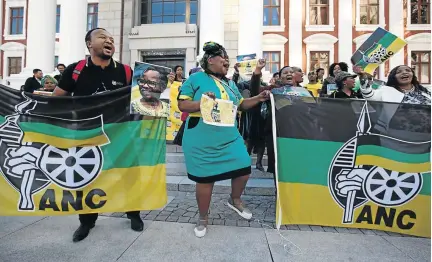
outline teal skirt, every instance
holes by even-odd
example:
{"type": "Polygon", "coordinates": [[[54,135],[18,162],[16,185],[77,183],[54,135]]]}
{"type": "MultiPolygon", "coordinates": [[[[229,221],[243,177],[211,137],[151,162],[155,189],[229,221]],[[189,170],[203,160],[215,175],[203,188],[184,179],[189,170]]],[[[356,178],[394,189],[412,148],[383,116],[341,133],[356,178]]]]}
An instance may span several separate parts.
{"type": "Polygon", "coordinates": [[[223,127],[208,125],[203,122],[202,118],[196,117],[189,117],[186,121],[184,132],[182,145],[185,157],[186,166],[189,179],[199,183],[212,183],[218,181],[229,179],[233,179],[242,176],[251,174],[251,159],[247,152],[243,139],[236,126],[230,127],[223,127]]]}

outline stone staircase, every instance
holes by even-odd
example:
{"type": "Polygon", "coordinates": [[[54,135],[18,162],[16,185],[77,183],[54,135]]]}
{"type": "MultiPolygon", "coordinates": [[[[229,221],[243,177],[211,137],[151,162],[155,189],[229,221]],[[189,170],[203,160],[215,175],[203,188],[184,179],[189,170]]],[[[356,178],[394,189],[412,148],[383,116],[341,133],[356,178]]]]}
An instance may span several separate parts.
{"type": "MultiPolygon", "coordinates": [[[[184,159],[184,155],[181,147],[167,143],[166,158],[167,186],[167,191],[195,192],[195,183],[188,178],[184,159]]],[[[260,170],[255,169],[256,155],[251,156],[252,173],[247,185],[244,194],[247,195],[271,196],[275,194],[275,189],[273,175],[269,173],[258,171],[260,170]]],[[[222,181],[216,182],[212,193],[225,194],[229,194],[231,191],[231,180],[222,181]]],[[[265,155],[263,161],[264,168],[266,171],[268,161],[265,155]]]]}

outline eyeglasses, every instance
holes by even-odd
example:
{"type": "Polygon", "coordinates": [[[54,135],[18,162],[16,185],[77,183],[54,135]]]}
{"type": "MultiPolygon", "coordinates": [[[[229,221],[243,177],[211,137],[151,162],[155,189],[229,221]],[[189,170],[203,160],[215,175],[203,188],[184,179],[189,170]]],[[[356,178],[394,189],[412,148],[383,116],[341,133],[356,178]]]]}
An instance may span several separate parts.
{"type": "Polygon", "coordinates": [[[161,83],[159,82],[157,82],[149,80],[142,79],[138,79],[138,84],[143,86],[146,85],[151,88],[156,88],[161,86],[161,83]]]}

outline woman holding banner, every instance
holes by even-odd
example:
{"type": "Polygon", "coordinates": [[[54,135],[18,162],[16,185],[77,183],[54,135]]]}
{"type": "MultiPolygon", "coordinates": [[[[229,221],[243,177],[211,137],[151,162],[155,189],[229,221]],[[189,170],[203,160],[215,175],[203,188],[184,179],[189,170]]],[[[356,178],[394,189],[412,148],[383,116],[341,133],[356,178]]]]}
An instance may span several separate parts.
{"type": "Polygon", "coordinates": [[[208,218],[208,214],[214,182],[228,179],[232,179],[232,190],[227,205],[245,219],[250,219],[253,215],[243,204],[240,197],[244,190],[251,171],[251,160],[244,143],[235,123],[231,125],[220,126],[204,122],[202,113],[206,112],[201,101],[207,97],[231,102],[221,103],[226,104],[232,103],[234,112],[228,113],[229,118],[235,117],[237,105],[240,110],[247,110],[269,99],[269,92],[265,91],[252,98],[243,99],[234,82],[226,78],[229,66],[229,59],[225,48],[215,42],[208,42],[204,44],[204,54],[200,64],[204,71],[194,74],[182,85],[178,99],[180,111],[190,113],[185,126],[183,141],[183,147],[189,179],[196,181],[196,195],[200,217],[194,230],[196,237],[203,237],[206,233],[208,218]]]}
{"type": "Polygon", "coordinates": [[[362,85],[360,89],[365,99],[377,101],[401,103],[431,105],[431,92],[419,83],[415,74],[414,70],[410,67],[404,65],[400,65],[392,69],[389,74],[387,84],[377,89],[371,88],[371,77],[369,76],[358,67],[354,67],[354,71],[360,75],[362,85]]]}

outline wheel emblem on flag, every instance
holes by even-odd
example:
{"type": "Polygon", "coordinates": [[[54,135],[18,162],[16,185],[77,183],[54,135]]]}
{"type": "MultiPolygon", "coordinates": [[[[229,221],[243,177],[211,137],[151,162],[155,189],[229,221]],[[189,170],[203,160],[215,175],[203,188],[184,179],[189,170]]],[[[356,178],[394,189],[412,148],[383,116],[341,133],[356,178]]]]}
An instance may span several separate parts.
{"type": "Polygon", "coordinates": [[[79,189],[91,183],[98,175],[102,166],[102,153],[99,147],[75,147],[67,149],[61,149],[47,145],[42,150],[42,155],[40,159],[40,168],[54,183],[61,187],[68,189],[79,189]]]}
{"type": "MultiPolygon", "coordinates": [[[[400,206],[412,200],[418,195],[423,184],[423,180],[422,173],[430,171],[430,166],[426,167],[421,165],[411,165],[405,166],[390,159],[385,159],[371,155],[376,150],[382,148],[383,151],[389,152],[387,148],[379,147],[376,145],[364,145],[362,141],[380,141],[381,136],[370,132],[371,126],[367,102],[365,102],[361,111],[357,126],[357,135],[344,144],[339,150],[334,157],[328,173],[328,185],[331,195],[335,201],[344,211],[342,222],[344,224],[352,224],[353,220],[354,210],[359,207],[370,201],[380,206],[389,207],[400,206]],[[402,172],[391,170],[397,168],[406,169],[410,169],[410,171],[402,172]],[[399,165],[395,168],[393,164],[389,165],[389,160],[399,165]]],[[[398,143],[412,143],[399,140],[398,143]]],[[[395,139],[387,136],[385,139],[393,140],[395,139]]],[[[418,143],[421,144],[430,143],[430,141],[418,143]]]]}
{"type": "Polygon", "coordinates": [[[418,173],[406,173],[387,170],[383,168],[374,166],[369,172],[363,184],[363,190],[369,200],[379,205],[390,207],[391,206],[399,206],[409,201],[417,195],[422,186],[422,176],[418,173]]]}
{"type": "Polygon", "coordinates": [[[39,143],[23,142],[25,133],[21,128],[19,124],[19,119],[22,114],[26,114],[31,115],[30,111],[36,107],[37,102],[28,98],[23,94],[27,100],[15,106],[16,114],[6,116],[4,123],[0,125],[0,173],[5,179],[20,195],[18,203],[18,211],[35,211],[35,205],[33,196],[53,183],[60,187],[71,190],[75,190],[84,187],[96,179],[100,173],[103,163],[103,155],[99,146],[79,147],[73,147],[66,149],[59,148],[43,143],[39,143]]]}

